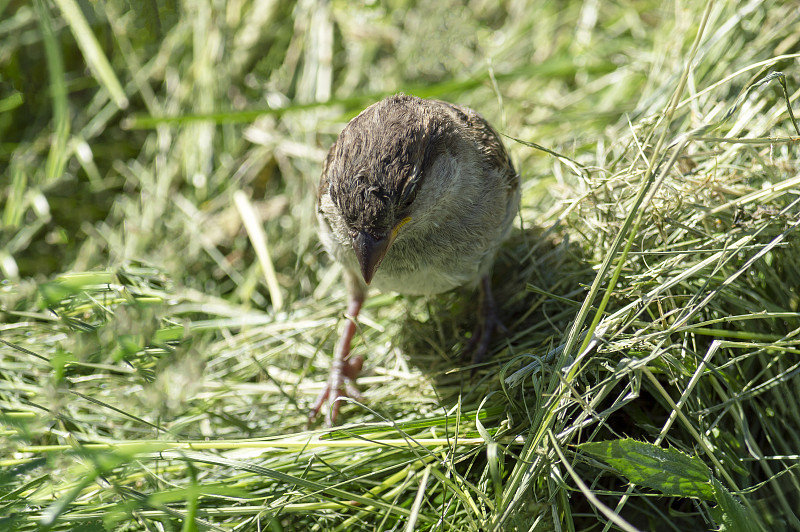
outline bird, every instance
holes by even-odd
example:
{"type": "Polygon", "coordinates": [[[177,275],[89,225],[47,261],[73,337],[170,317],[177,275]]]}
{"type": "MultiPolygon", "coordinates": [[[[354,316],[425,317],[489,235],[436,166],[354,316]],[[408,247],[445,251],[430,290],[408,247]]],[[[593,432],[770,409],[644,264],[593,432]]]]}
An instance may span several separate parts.
{"type": "Polygon", "coordinates": [[[397,94],[370,105],[347,124],[330,149],[324,162],[318,190],[317,213],[320,242],[331,257],[342,266],[348,301],[344,328],[335,349],[327,383],[313,405],[308,420],[313,421],[326,403],[325,420],[330,427],[337,419],[341,397],[362,398],[354,384],[363,363],[363,357],[351,355],[351,343],[356,331],[357,317],[370,287],[402,294],[430,296],[465,285],[476,286],[482,294],[482,318],[465,351],[474,351],[473,363],[485,357],[493,331],[500,326],[491,290],[490,273],[498,249],[509,233],[520,203],[520,178],[497,132],[480,114],[469,108],[442,101],[397,94]]]}

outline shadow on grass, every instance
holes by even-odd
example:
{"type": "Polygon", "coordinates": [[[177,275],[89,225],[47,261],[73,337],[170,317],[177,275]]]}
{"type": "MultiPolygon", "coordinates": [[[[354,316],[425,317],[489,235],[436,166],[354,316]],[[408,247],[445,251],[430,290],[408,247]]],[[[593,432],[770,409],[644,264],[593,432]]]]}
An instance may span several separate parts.
{"type": "Polygon", "coordinates": [[[499,376],[503,367],[522,354],[542,355],[562,341],[582,302],[587,284],[591,282],[593,275],[580,247],[572,243],[566,235],[553,232],[547,233],[538,226],[522,230],[516,229],[501,248],[492,271],[492,286],[500,320],[508,331],[495,331],[492,337],[489,352],[483,361],[474,365],[467,347],[481,317],[482,303],[477,287],[465,287],[425,300],[426,312],[408,313],[396,343],[414,366],[423,372],[434,384],[444,407],[449,409],[461,398],[462,404],[477,407],[486,395],[500,388],[499,376]]]}

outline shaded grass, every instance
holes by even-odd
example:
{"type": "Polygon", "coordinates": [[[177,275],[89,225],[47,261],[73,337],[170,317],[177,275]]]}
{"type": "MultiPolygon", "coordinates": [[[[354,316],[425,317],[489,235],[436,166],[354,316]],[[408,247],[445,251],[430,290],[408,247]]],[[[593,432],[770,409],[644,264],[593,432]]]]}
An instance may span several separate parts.
{"type": "Polygon", "coordinates": [[[776,2],[710,3],[700,31],[701,10],[644,2],[633,7],[607,3],[427,5],[400,2],[370,6],[253,2],[218,8],[206,3],[151,4],[137,11],[118,1],[82,12],[130,105],[125,112],[71,35],[77,30],[70,2],[5,5],[2,27],[3,101],[24,100],[2,113],[3,228],[0,255],[0,398],[3,420],[2,525],[14,529],[359,529],[520,530],[562,528],[710,529],[721,524],[776,530],[798,528],[798,487],[798,258],[797,135],[789,110],[798,96],[796,8],[776,2]],[[499,256],[493,278],[510,336],[495,343],[493,359],[473,369],[459,357],[477,313],[470,288],[429,299],[374,295],[365,306],[355,349],[368,359],[360,385],[366,400],[343,407],[344,426],[334,431],[305,430],[306,413],[324,381],[345,301],[338,270],[318,249],[313,219],[314,193],[324,152],[346,120],[371,100],[399,90],[476,107],[504,133],[524,180],[520,224],[499,256]],[[682,496],[632,484],[630,475],[576,446],[591,442],[623,441],[627,436],[700,459],[734,499],[708,500],[687,488],[682,496]],[[244,222],[257,218],[263,222],[264,235],[244,222]],[[787,91],[769,72],[784,71],[787,91]]]}

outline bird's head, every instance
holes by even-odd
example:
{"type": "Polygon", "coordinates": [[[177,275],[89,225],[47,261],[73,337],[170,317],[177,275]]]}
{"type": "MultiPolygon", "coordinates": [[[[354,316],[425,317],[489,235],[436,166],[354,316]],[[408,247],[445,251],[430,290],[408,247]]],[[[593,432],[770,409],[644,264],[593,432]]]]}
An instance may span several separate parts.
{"type": "Polygon", "coordinates": [[[365,283],[369,284],[392,245],[406,227],[413,223],[415,216],[415,200],[418,191],[424,184],[426,167],[434,152],[436,129],[416,107],[417,99],[401,95],[371,106],[348,124],[331,150],[326,161],[320,193],[327,193],[348,235],[365,283]]]}

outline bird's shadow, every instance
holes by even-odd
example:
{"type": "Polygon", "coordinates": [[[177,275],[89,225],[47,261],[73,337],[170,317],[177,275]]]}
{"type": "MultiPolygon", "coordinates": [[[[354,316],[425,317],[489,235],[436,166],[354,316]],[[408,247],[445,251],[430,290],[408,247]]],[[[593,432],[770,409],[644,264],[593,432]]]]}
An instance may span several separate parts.
{"type": "Polygon", "coordinates": [[[504,365],[525,353],[544,353],[561,339],[577,313],[593,274],[580,246],[571,242],[566,233],[553,229],[546,231],[538,227],[515,229],[499,251],[492,273],[492,286],[500,320],[507,330],[494,332],[487,357],[475,365],[470,352],[464,352],[480,318],[481,305],[477,287],[464,287],[444,294],[409,302],[409,307],[417,308],[417,312],[408,312],[395,342],[414,367],[421,371],[432,383],[443,406],[449,408],[458,400],[469,401],[472,395],[483,397],[491,390],[499,388],[498,378],[504,365]]]}

